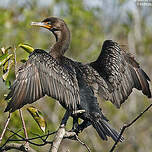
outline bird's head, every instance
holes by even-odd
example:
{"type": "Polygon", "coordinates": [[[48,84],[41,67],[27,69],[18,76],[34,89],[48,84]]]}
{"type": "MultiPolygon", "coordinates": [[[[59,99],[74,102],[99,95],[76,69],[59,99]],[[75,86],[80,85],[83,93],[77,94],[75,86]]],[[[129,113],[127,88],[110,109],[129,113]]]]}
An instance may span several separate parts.
{"type": "Polygon", "coordinates": [[[60,37],[61,33],[62,31],[62,33],[67,30],[68,30],[68,28],[64,21],[64,20],[61,19],[56,17],[50,17],[48,18],[47,18],[40,22],[32,22],[31,24],[32,26],[36,26],[45,28],[49,30],[55,35],[56,39],[58,39],[60,37]]]}
{"type": "Polygon", "coordinates": [[[43,27],[51,31],[60,31],[64,28],[65,24],[65,23],[62,19],[55,17],[50,17],[48,18],[47,18],[40,22],[32,22],[31,24],[32,26],[36,26],[43,27]]]}
{"type": "Polygon", "coordinates": [[[55,17],[50,17],[48,18],[47,18],[40,22],[32,22],[31,25],[45,28],[51,31],[54,35],[56,39],[56,43],[55,44],[52,48],[50,52],[52,53],[51,55],[53,56],[53,53],[51,52],[55,52],[55,54],[54,56],[60,56],[61,53],[63,55],[68,48],[70,43],[70,32],[66,24],[62,19],[55,17]],[[57,54],[58,52],[58,55],[55,55],[57,54]]]}

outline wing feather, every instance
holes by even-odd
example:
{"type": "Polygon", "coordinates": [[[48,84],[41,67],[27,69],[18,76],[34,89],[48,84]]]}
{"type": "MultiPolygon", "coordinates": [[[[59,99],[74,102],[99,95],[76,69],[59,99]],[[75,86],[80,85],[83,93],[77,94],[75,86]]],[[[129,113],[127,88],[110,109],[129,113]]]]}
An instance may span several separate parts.
{"type": "Polygon", "coordinates": [[[6,100],[10,99],[10,102],[9,102],[7,107],[6,107],[5,111],[9,111],[12,112],[19,108],[20,108],[26,104],[35,102],[37,100],[46,95],[50,96],[54,98],[60,102],[68,108],[72,110],[76,110],[77,104],[79,104],[80,103],[79,90],[77,82],[76,75],[71,69],[71,71],[64,66],[62,65],[55,59],[47,53],[45,51],[36,49],[30,56],[27,62],[19,69],[17,77],[15,81],[11,87],[10,86],[10,91],[7,97],[6,96],[6,100]]]}
{"type": "Polygon", "coordinates": [[[108,92],[106,89],[107,93],[99,90],[104,90],[104,86],[101,84],[99,84],[99,89],[98,94],[102,97],[109,100],[119,108],[124,101],[125,103],[125,101],[131,93],[133,88],[135,88],[139,90],[142,90],[143,94],[147,96],[149,98],[151,97],[151,93],[150,89],[149,84],[150,79],[146,73],[141,69],[139,65],[136,61],[132,56],[132,55],[123,51],[117,43],[110,40],[106,40],[103,45],[102,50],[98,58],[95,62],[90,63],[91,66],[98,72],[100,76],[104,79],[108,86],[108,92]]]}

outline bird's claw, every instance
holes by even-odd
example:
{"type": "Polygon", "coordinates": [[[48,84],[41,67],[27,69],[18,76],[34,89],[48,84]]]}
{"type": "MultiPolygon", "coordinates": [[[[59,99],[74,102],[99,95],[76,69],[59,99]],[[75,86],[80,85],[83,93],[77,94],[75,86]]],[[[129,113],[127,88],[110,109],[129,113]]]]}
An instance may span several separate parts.
{"type": "Polygon", "coordinates": [[[85,110],[77,110],[72,113],[74,114],[80,114],[85,112],[85,110]]]}

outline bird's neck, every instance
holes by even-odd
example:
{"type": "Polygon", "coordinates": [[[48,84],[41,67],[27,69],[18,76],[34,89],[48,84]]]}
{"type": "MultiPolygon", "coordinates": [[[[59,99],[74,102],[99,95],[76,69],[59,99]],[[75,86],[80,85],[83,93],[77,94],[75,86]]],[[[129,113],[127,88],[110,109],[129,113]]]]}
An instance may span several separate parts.
{"type": "Polygon", "coordinates": [[[50,54],[51,56],[55,58],[59,58],[63,56],[66,51],[69,47],[70,41],[70,32],[68,28],[69,27],[66,27],[61,30],[63,31],[54,31],[53,34],[54,34],[56,38],[56,42],[51,49],[50,54]]]}

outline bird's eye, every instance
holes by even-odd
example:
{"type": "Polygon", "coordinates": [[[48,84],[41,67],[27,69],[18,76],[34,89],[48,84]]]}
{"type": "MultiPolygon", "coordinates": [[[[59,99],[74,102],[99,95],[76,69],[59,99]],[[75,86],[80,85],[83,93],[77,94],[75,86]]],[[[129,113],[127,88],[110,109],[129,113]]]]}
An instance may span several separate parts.
{"type": "Polygon", "coordinates": [[[49,22],[46,23],[52,25],[50,24],[53,24],[49,21],[49,22]]]}
{"type": "Polygon", "coordinates": [[[46,24],[52,25],[51,24],[51,22],[47,21],[42,21],[46,24]]]}

